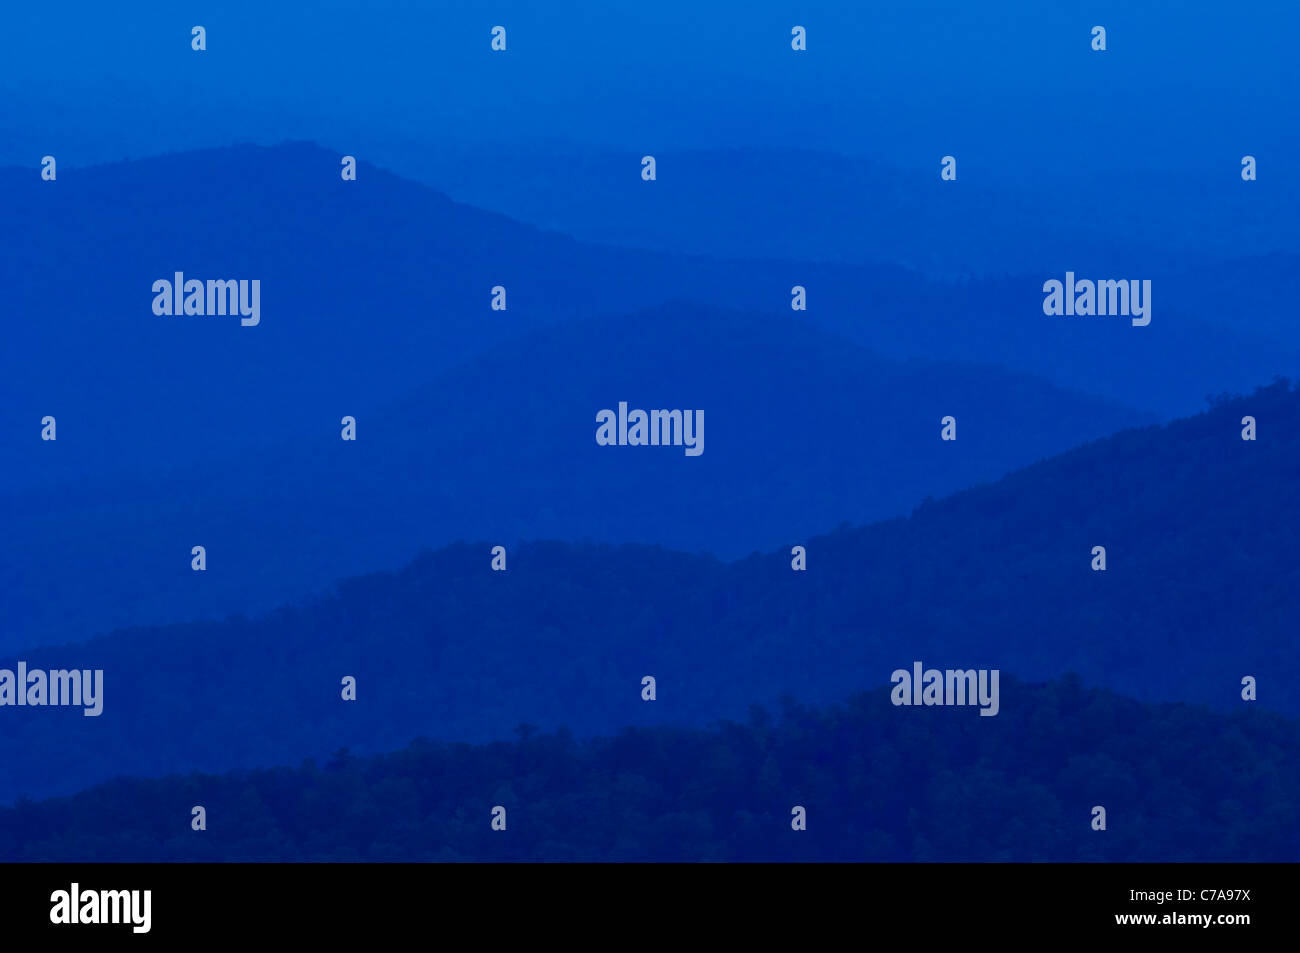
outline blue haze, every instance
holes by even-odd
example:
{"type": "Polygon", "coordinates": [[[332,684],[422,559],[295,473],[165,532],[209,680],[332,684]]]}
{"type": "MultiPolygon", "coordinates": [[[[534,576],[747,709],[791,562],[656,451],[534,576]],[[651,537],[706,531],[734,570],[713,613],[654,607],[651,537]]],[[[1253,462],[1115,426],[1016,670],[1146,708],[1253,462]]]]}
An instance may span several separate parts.
{"type": "MultiPolygon", "coordinates": [[[[1137,700],[1202,705],[1232,759],[1240,675],[1257,674],[1270,726],[1259,751],[1295,751],[1295,452],[1300,407],[1285,385],[1255,391],[1300,367],[1300,147],[1295,4],[946,2],[895,4],[720,2],[198,4],[148,1],[125,8],[80,2],[15,7],[0,14],[0,282],[6,305],[0,388],[0,656],[108,668],[106,715],[0,708],[1,796],[70,794],[108,777],[296,763],[343,747],[378,754],[423,735],[446,741],[503,739],[520,722],[611,736],[627,725],[706,724],[789,694],[820,706],[882,685],[894,664],[1001,665],[1011,677],[1043,681],[1071,672],[1137,700]],[[1041,283],[1065,274],[1153,280],[1153,322],[1044,316],[1041,283]],[[595,446],[595,412],[618,405],[705,409],[706,452],[595,446]],[[173,275],[262,280],[262,321],[153,315],[151,283],[173,275]],[[668,704],[648,713],[634,690],[647,665],[662,673],[668,704]],[[497,592],[486,549],[508,545],[512,566],[497,592]],[[337,677],[359,672],[363,701],[341,707],[337,677]],[[808,575],[788,571],[793,544],[811,544],[808,575]],[[1112,547],[1107,575],[1086,569],[1096,542],[1112,547]],[[1259,443],[1238,439],[1245,413],[1259,415],[1259,443]],[[190,546],[207,545],[210,570],[190,572],[190,546]],[[959,419],[957,444],[937,439],[944,414],[959,419]],[[342,415],[358,417],[358,442],[338,440],[342,415]],[[338,178],[343,154],[361,160],[356,183],[338,178]],[[794,23],[809,28],[807,53],[789,50],[794,23]],[[488,50],[495,24],[508,27],[509,52],[488,50]],[[958,181],[939,181],[942,155],[958,157],[958,181]],[[58,416],[59,440],[39,441],[43,415],[58,416]],[[1107,52],[1088,49],[1093,24],[1108,27],[1107,52]],[[1240,180],[1244,154],[1259,158],[1259,181],[1240,180]],[[658,181],[640,181],[642,155],[657,156],[658,181]],[[208,51],[190,51],[192,25],[208,28],[208,51]],[[789,310],[794,284],[808,287],[808,311],[789,310]],[[58,181],[40,181],[43,155],[58,157],[58,181]],[[508,311],[488,308],[495,284],[508,287],[508,311]]],[[[1247,793],[1222,794],[1208,766],[1168,784],[1201,798],[1180,823],[1224,824],[1247,793]]],[[[1068,752],[1031,750],[1013,767],[1021,778],[1076,777],[1068,752]]],[[[1128,800],[1140,789],[1140,759],[1096,768],[1128,800]]],[[[993,849],[919,846],[909,858],[994,857],[993,849]]],[[[1149,860],[1185,857],[1154,821],[1149,860]]],[[[959,757],[907,777],[977,776],[959,757]]],[[[1297,801],[1289,775],[1266,790],[1269,806],[1297,801]]],[[[74,855],[103,831],[81,831],[61,844],[74,855]]],[[[859,756],[852,740],[835,736],[837,765],[859,756]]],[[[984,801],[969,822],[998,821],[984,801]]],[[[1055,687],[1034,697],[1049,718],[1055,687]]]]}

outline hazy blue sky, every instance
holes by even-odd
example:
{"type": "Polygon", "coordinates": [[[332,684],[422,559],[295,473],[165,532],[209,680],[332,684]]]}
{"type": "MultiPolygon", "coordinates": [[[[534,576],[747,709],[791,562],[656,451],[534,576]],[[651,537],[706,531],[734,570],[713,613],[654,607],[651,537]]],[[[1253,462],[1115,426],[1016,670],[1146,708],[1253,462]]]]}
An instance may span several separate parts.
{"type": "Polygon", "coordinates": [[[0,36],[0,163],[27,165],[52,151],[68,166],[197,146],[303,138],[401,165],[403,142],[425,149],[440,143],[533,143],[546,139],[642,150],[724,145],[798,145],[876,157],[900,165],[950,151],[989,165],[989,175],[1033,176],[1049,165],[1069,175],[1116,167],[1209,164],[1248,152],[1272,154],[1297,141],[1288,105],[1298,80],[1291,44],[1300,24],[1300,8],[1290,2],[1246,19],[1228,5],[1191,2],[1041,4],[1035,0],[980,4],[950,0],[896,4],[665,0],[658,2],[321,2],[308,14],[261,2],[185,3],[146,1],[125,7],[95,3],[33,4],[7,10],[0,36]],[[793,55],[788,34],[795,23],[809,29],[808,53],[793,55]],[[1088,48],[1092,25],[1107,26],[1109,49],[1098,55],[1088,48]],[[499,23],[508,29],[509,51],[491,53],[489,30],[499,23]],[[190,51],[190,28],[199,23],[208,29],[207,52],[190,51]]]}

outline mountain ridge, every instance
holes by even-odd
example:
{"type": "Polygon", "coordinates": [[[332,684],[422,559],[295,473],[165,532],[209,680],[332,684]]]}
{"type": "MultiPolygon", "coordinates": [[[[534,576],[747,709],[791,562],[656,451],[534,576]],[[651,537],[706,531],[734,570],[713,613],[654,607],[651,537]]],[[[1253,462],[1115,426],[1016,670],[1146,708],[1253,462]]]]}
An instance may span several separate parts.
{"type": "Polygon", "coordinates": [[[331,593],[253,618],[132,629],[76,646],[35,649],[18,656],[35,668],[104,668],[105,714],[86,720],[80,712],[11,707],[0,753],[10,763],[29,763],[32,750],[64,750],[70,759],[46,762],[0,794],[68,792],[109,775],[223,769],[289,762],[344,746],[363,753],[398,747],[419,734],[477,742],[500,737],[522,721],[587,736],[638,724],[703,724],[788,695],[821,705],[911,664],[996,670],[1032,681],[1068,673],[1146,701],[1179,700],[1226,710],[1239,705],[1245,675],[1259,680],[1259,708],[1300,712],[1290,634],[1300,616],[1300,553],[1288,534],[1300,502],[1271,488],[1288,486],[1300,473],[1298,444],[1278,436],[1300,426],[1300,393],[1281,381],[1174,424],[1116,434],[945,499],[924,501],[908,516],[789,542],[807,547],[807,571],[792,571],[789,548],[727,561],[650,546],[536,542],[509,546],[506,572],[491,571],[491,540],[427,551],[401,570],[340,579],[331,593]],[[646,673],[659,679],[659,702],[647,707],[637,693],[646,673]],[[1239,420],[1247,411],[1259,421],[1259,440],[1241,441],[1239,420]],[[356,677],[359,702],[339,701],[340,678],[356,677]],[[1090,569],[1098,543],[1107,547],[1107,571],[1090,569]],[[133,739],[144,729],[154,742],[142,750],[133,739]]]}

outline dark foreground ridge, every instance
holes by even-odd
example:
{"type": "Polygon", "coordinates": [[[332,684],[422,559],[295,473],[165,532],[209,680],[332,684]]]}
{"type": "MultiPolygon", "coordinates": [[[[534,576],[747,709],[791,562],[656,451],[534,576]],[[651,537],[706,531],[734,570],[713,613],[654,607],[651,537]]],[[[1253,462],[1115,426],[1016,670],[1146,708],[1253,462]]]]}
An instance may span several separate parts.
{"type": "Polygon", "coordinates": [[[580,742],[565,731],[545,735],[520,725],[517,741],[476,746],[419,740],[399,752],[363,759],[339,751],[327,764],[225,774],[115,780],[74,796],[0,809],[0,859],[24,861],[465,861],[469,860],[714,861],[790,860],[819,861],[1246,861],[1294,859],[1300,852],[1297,794],[1300,789],[1300,726],[1282,716],[1253,708],[1228,715],[1187,705],[1148,705],[1082,684],[1071,676],[1038,686],[1007,679],[1001,687],[1005,717],[983,718],[973,708],[895,708],[884,689],[861,694],[823,711],[788,701],[778,717],[756,706],[746,723],[724,722],[704,731],[663,727],[628,729],[616,737],[580,742]],[[195,805],[206,811],[206,831],[190,829],[195,805]],[[1092,829],[1096,806],[1106,808],[1107,830],[1092,829]],[[806,830],[792,830],[792,810],[806,810],[806,830]],[[505,808],[505,831],[491,827],[496,807],[505,808]]]}

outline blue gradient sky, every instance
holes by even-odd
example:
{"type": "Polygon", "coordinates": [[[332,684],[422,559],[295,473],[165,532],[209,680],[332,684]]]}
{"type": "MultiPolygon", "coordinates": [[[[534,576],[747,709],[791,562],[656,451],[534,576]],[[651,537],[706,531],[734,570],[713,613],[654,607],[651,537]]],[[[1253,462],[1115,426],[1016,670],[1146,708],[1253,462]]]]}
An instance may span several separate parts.
{"type": "Polygon", "coordinates": [[[958,152],[972,169],[1010,179],[1219,163],[1248,151],[1276,156],[1297,146],[1288,103],[1299,77],[1290,46],[1300,27],[1300,7],[1289,3],[1243,18],[1230,5],[1190,2],[1003,3],[979,5],[953,0],[895,5],[797,2],[579,2],[559,5],[511,2],[482,3],[322,2],[309,13],[260,2],[197,3],[143,2],[124,9],[95,3],[40,4],[7,10],[0,38],[0,163],[27,165],[52,152],[69,166],[243,140],[270,142],[299,137],[402,164],[403,146],[558,141],[640,150],[725,146],[802,146],[881,158],[898,165],[958,152]],[[795,22],[809,28],[809,53],[791,56],[788,31],[795,22]],[[508,27],[510,49],[504,57],[489,51],[489,30],[496,23],[508,27]],[[1089,30],[1096,23],[1108,27],[1109,48],[1103,56],[1089,50],[1089,30]],[[188,48],[193,24],[208,28],[208,51],[200,56],[188,48]]]}

